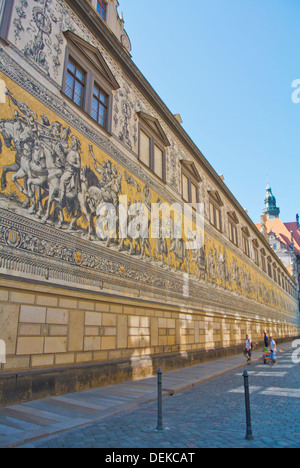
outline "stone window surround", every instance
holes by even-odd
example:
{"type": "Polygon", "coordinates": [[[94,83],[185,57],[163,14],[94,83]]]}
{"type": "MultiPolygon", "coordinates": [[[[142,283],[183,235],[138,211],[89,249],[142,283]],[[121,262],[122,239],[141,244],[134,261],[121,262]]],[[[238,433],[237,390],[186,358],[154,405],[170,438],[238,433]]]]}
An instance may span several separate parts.
{"type": "Polygon", "coordinates": [[[113,91],[112,86],[97,69],[95,64],[87,56],[83,49],[72,41],[69,40],[66,48],[64,70],[63,74],[62,93],[73,105],[85,112],[86,115],[97,125],[111,135],[112,127],[113,101],[113,91]],[[80,107],[67,96],[65,92],[68,63],[70,58],[77,63],[86,73],[85,80],[85,85],[82,106],[80,107]],[[103,128],[92,116],[92,106],[94,85],[96,85],[102,89],[108,96],[108,100],[106,122],[105,126],[103,128]]]}
{"type": "Polygon", "coordinates": [[[252,245],[254,257],[254,261],[259,267],[259,250],[258,252],[259,247],[259,243],[257,239],[253,239],[252,241],[252,245]]]}
{"type": "Polygon", "coordinates": [[[223,232],[222,213],[222,208],[224,205],[218,191],[214,191],[210,190],[208,191],[209,199],[209,216],[210,224],[221,233],[223,232]],[[213,211],[214,219],[212,219],[212,213],[211,208],[213,211]],[[217,216],[219,216],[219,220],[217,220],[217,216]]]}
{"type": "Polygon", "coordinates": [[[167,140],[163,141],[163,138],[161,138],[151,125],[147,123],[147,119],[150,119],[156,122],[156,119],[152,118],[143,113],[139,112],[137,114],[139,118],[138,131],[138,158],[141,163],[146,167],[161,181],[166,182],[167,171],[166,160],[166,146],[169,146],[169,142],[167,140]],[[149,150],[150,151],[149,158],[149,166],[141,160],[141,131],[148,137],[150,141],[150,145],[149,150]],[[162,153],[162,178],[155,172],[154,161],[154,153],[155,145],[162,153]]]}
{"type": "Polygon", "coordinates": [[[237,248],[239,245],[238,228],[239,220],[235,212],[233,211],[231,211],[226,214],[228,214],[229,234],[229,239],[237,248]]]}
{"type": "MultiPolygon", "coordinates": [[[[182,192],[181,194],[183,201],[189,203],[193,204],[192,187],[193,185],[196,190],[196,203],[200,203],[199,184],[202,180],[200,176],[194,163],[188,160],[181,160],[181,182],[182,192]],[[187,179],[188,187],[188,193],[186,198],[184,195],[184,188],[183,179],[185,176],[187,179]]],[[[193,209],[196,210],[196,206],[193,205],[193,209]]]]}
{"type": "Polygon", "coordinates": [[[242,227],[242,246],[244,254],[247,255],[250,259],[250,246],[249,242],[250,238],[250,234],[249,229],[245,226],[246,227],[242,227]]]}

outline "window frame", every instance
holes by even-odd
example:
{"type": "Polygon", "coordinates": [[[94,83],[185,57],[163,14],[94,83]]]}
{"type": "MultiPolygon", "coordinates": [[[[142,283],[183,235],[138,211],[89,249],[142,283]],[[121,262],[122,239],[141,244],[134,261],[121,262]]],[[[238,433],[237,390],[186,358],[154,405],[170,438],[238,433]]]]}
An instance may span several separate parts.
{"type": "Polygon", "coordinates": [[[200,203],[200,196],[199,185],[202,179],[194,162],[186,159],[180,160],[181,166],[181,196],[183,201],[192,205],[193,210],[197,211],[197,204],[200,203]],[[184,186],[184,177],[187,181],[187,197],[185,197],[184,186]],[[193,202],[193,188],[194,186],[196,198],[194,203],[193,202]]]}
{"type": "Polygon", "coordinates": [[[266,252],[264,248],[261,248],[260,253],[261,251],[261,264],[262,270],[266,273],[267,273],[267,269],[266,256],[266,252]]]}
{"type": "Polygon", "coordinates": [[[273,265],[273,271],[272,275],[273,279],[276,283],[278,283],[277,276],[277,267],[276,262],[273,262],[272,267],[273,265]]]}
{"type": "Polygon", "coordinates": [[[219,206],[214,202],[210,199],[209,202],[209,216],[210,224],[220,232],[222,233],[222,218],[221,207],[219,206]]]}
{"type": "Polygon", "coordinates": [[[246,256],[250,258],[250,233],[247,227],[242,227],[242,248],[243,252],[246,256]]]}
{"type": "Polygon", "coordinates": [[[268,256],[267,259],[267,273],[271,279],[273,279],[272,268],[272,261],[271,256],[268,256]]]}
{"type": "Polygon", "coordinates": [[[8,35],[9,31],[12,14],[14,4],[14,0],[0,0],[0,39],[4,41],[6,45],[7,43],[8,35]]]}
{"type": "Polygon", "coordinates": [[[235,212],[228,212],[228,221],[229,235],[229,239],[231,243],[237,247],[239,246],[239,242],[238,227],[239,221],[235,212]]]}
{"type": "Polygon", "coordinates": [[[109,5],[108,1],[104,0],[89,0],[91,5],[102,20],[103,20],[106,24],[108,19],[109,5]],[[100,4],[105,6],[104,11],[105,9],[105,18],[103,18],[100,12],[99,10],[98,12],[98,4],[100,4]]]}
{"type": "Polygon", "coordinates": [[[198,182],[195,177],[193,177],[191,173],[190,173],[183,167],[182,166],[181,178],[182,194],[182,198],[184,202],[189,203],[191,204],[194,210],[197,210],[197,205],[200,201],[199,190],[198,182]],[[188,198],[187,200],[184,196],[183,188],[184,190],[183,179],[185,177],[186,177],[188,185],[188,198]],[[194,186],[196,190],[196,202],[194,206],[193,202],[192,185],[193,186],[194,186]]]}
{"type": "Polygon", "coordinates": [[[91,108],[92,113],[91,117],[103,128],[107,128],[107,119],[109,108],[109,95],[105,92],[107,91],[103,90],[101,86],[94,80],[94,83],[92,93],[92,110],[91,108]],[[100,113],[99,110],[100,108],[104,108],[104,124],[102,125],[99,121],[99,117],[100,113]],[[105,98],[105,102],[104,104],[101,100],[97,95],[96,97],[94,92],[95,88],[98,89],[100,95],[102,94],[105,98]],[[97,101],[97,118],[96,120],[93,116],[94,107],[93,109],[94,99],[97,101]]]}
{"type": "Polygon", "coordinates": [[[141,121],[140,120],[138,130],[138,158],[141,164],[142,164],[146,167],[162,181],[166,184],[166,149],[164,145],[150,128],[141,121]],[[141,132],[149,139],[149,166],[141,157],[141,132]],[[155,167],[155,146],[162,152],[162,177],[156,172],[155,167]]]}
{"type": "Polygon", "coordinates": [[[96,0],[95,8],[100,17],[101,17],[103,21],[107,22],[108,4],[105,0],[96,0]],[[101,8],[105,9],[104,10],[105,16],[103,19],[103,16],[101,14],[101,8]],[[99,12],[98,10],[98,5],[100,5],[101,3],[100,10],[99,12]]]}
{"type": "Polygon", "coordinates": [[[259,244],[257,239],[253,239],[252,242],[253,253],[254,257],[253,259],[256,265],[260,266],[259,259],[259,244]]]}
{"type": "Polygon", "coordinates": [[[209,219],[210,223],[215,229],[221,233],[223,232],[223,220],[222,211],[223,203],[218,192],[216,191],[208,191],[209,197],[209,219]]]}
{"type": "Polygon", "coordinates": [[[238,241],[238,231],[237,226],[234,222],[229,220],[229,239],[237,248],[239,244],[238,241]]]}
{"type": "Polygon", "coordinates": [[[67,97],[79,107],[84,109],[84,102],[86,90],[87,80],[87,76],[88,74],[86,70],[80,65],[77,62],[70,54],[67,61],[66,78],[64,85],[64,91],[67,97]],[[75,84],[77,81],[82,87],[82,93],[80,99],[81,101],[79,105],[75,100],[75,84]],[[73,79],[73,84],[72,89],[68,86],[67,79],[68,75],[71,75],[73,79]],[[83,81],[80,81],[76,75],[77,70],[79,70],[83,75],[83,81]],[[69,68],[69,64],[71,63],[75,68],[75,73],[73,73],[69,68]],[[67,88],[69,88],[72,92],[72,97],[70,97],[67,93],[67,88]]]}

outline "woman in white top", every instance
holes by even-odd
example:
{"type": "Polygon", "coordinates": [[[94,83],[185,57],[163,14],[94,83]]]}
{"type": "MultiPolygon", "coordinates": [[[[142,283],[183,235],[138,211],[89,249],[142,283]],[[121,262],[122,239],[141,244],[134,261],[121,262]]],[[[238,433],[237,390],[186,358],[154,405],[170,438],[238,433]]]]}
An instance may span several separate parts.
{"type": "Polygon", "coordinates": [[[271,361],[274,365],[275,364],[277,363],[276,356],[277,350],[277,346],[275,341],[271,336],[270,340],[271,344],[270,342],[271,360],[271,361]]]}

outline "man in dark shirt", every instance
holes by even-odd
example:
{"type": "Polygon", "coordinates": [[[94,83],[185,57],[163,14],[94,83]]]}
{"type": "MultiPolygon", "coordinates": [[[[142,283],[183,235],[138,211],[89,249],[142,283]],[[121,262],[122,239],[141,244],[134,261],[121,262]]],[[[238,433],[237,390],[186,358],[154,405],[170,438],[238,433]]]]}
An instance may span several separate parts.
{"type": "Polygon", "coordinates": [[[265,348],[268,348],[269,344],[269,339],[265,331],[264,333],[264,344],[265,348]]]}

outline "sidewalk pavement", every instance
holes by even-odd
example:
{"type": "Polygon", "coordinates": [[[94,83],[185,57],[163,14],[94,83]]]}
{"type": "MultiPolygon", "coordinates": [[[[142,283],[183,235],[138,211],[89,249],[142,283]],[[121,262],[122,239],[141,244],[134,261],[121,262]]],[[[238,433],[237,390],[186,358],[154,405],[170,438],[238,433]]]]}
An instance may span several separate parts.
{"type": "MultiPolygon", "coordinates": [[[[41,439],[61,433],[67,430],[80,427],[141,406],[157,399],[157,376],[144,379],[117,384],[81,392],[49,398],[37,401],[28,402],[7,407],[0,408],[0,448],[8,448],[20,446],[41,439]]],[[[246,366],[246,360],[242,355],[230,357],[211,361],[198,365],[181,369],[163,374],[163,397],[170,396],[236,369],[246,366]]],[[[292,348],[292,342],[279,345],[279,353],[292,348]]],[[[253,352],[252,358],[253,362],[260,360],[262,356],[262,350],[253,352]]]]}

